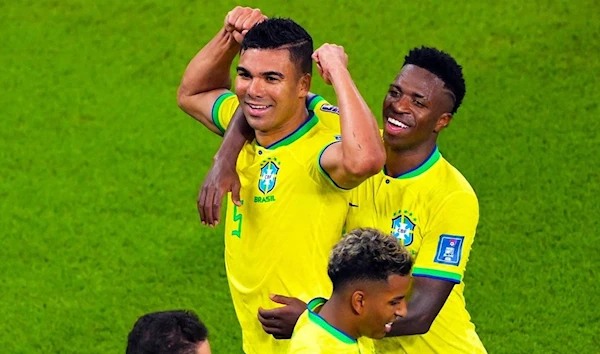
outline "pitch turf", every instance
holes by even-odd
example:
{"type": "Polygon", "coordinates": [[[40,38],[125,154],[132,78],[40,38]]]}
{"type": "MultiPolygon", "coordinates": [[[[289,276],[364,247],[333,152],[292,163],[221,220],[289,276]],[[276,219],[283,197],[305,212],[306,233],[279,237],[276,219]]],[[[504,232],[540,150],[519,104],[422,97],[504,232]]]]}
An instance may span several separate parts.
{"type": "MultiPolygon", "coordinates": [[[[214,353],[240,353],[240,337],[228,293],[223,262],[223,229],[200,227],[195,207],[195,195],[220,140],[177,109],[174,95],[184,68],[196,51],[215,34],[225,14],[236,2],[37,0],[0,2],[0,102],[2,121],[0,132],[0,348],[3,353],[124,353],[126,336],[137,316],[150,311],[181,308],[195,309],[211,329],[214,353]]],[[[356,82],[378,117],[383,96],[409,48],[419,45],[432,45],[451,52],[464,66],[468,89],[464,104],[439,143],[443,154],[469,178],[480,199],[481,220],[466,277],[468,308],[489,353],[598,353],[599,237],[597,197],[600,193],[598,74],[600,70],[600,6],[594,0],[564,1],[443,2],[337,1],[308,1],[301,2],[255,1],[244,4],[262,8],[266,14],[292,17],[307,28],[317,43],[332,42],[345,45],[356,82]]],[[[335,101],[332,90],[316,78],[312,89],[335,101]]]]}

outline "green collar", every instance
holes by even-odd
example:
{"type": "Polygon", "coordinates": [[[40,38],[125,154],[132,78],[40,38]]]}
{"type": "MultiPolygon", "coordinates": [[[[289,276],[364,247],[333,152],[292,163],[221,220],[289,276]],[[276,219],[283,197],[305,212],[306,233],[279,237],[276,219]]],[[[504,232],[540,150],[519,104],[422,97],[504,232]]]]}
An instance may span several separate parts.
{"type": "Polygon", "coordinates": [[[327,300],[323,298],[318,297],[313,299],[307,304],[308,314],[309,320],[317,325],[322,328],[337,339],[344,343],[349,344],[356,344],[357,340],[351,337],[347,334],[327,323],[318,313],[314,312],[317,308],[321,306],[327,302],[327,300]]]}
{"type": "MultiPolygon", "coordinates": [[[[265,149],[273,150],[283,146],[286,146],[291,144],[303,136],[315,126],[318,122],[318,118],[313,111],[309,111],[308,119],[302,124],[293,132],[287,136],[280,140],[268,146],[264,147],[265,149]]],[[[257,142],[256,142],[259,146],[261,145],[257,142]]]]}
{"type": "MultiPolygon", "coordinates": [[[[422,174],[431,168],[442,156],[438,149],[437,144],[434,149],[427,159],[417,167],[402,174],[393,178],[400,179],[405,179],[412,178],[418,176],[422,174]]],[[[384,165],[384,175],[388,175],[386,167],[384,165]]],[[[394,176],[389,176],[392,177],[394,176]]]]}

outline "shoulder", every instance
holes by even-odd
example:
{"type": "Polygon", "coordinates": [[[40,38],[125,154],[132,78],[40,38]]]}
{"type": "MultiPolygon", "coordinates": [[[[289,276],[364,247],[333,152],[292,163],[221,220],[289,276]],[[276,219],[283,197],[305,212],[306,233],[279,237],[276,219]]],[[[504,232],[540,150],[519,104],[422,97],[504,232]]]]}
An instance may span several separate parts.
{"type": "Polygon", "coordinates": [[[341,127],[340,128],[339,108],[329,103],[329,102],[319,95],[315,95],[310,97],[307,101],[307,109],[315,114],[318,119],[320,124],[339,134],[341,127]]]}
{"type": "Polygon", "coordinates": [[[459,170],[456,168],[444,158],[442,156],[435,171],[437,184],[436,193],[443,191],[445,195],[455,194],[477,199],[476,194],[472,186],[459,170]]]}

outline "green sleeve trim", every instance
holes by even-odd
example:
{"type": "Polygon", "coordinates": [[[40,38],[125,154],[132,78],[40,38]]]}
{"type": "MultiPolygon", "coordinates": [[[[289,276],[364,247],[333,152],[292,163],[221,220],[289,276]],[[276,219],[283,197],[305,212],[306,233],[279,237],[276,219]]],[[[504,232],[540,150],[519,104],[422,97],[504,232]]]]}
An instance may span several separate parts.
{"type": "Polygon", "coordinates": [[[225,132],[225,128],[221,125],[220,117],[218,117],[219,111],[222,104],[226,99],[232,96],[236,95],[231,92],[226,92],[222,94],[221,94],[214,103],[212,108],[211,115],[212,121],[217,128],[223,133],[225,132]]]}
{"type": "Polygon", "coordinates": [[[314,110],[317,105],[321,102],[326,101],[322,96],[318,95],[315,95],[309,99],[306,104],[308,110],[314,110]]]}
{"type": "Polygon", "coordinates": [[[456,273],[438,270],[428,269],[426,268],[414,267],[412,273],[414,277],[420,276],[421,277],[426,277],[430,278],[443,280],[452,282],[457,284],[461,282],[462,278],[462,275],[456,273]]]}
{"type": "Polygon", "coordinates": [[[340,143],[340,141],[334,141],[325,146],[321,151],[318,157],[318,161],[317,162],[319,170],[333,185],[339,189],[344,190],[344,191],[351,190],[351,188],[346,188],[339,186],[323,168],[321,164],[321,159],[323,154],[327,148],[336,143],[340,143]]]}

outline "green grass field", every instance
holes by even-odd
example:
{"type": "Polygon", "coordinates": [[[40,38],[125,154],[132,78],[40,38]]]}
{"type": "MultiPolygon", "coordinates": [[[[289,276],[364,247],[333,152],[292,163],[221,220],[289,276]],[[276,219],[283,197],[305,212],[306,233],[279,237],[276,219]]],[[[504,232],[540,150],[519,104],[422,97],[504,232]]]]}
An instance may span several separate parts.
{"type": "MultiPolygon", "coordinates": [[[[212,37],[235,2],[150,1],[21,0],[0,2],[0,110],[3,124],[0,133],[0,353],[124,353],[127,334],[137,317],[151,311],[180,308],[194,309],[210,327],[214,353],[241,353],[240,335],[228,292],[223,261],[223,226],[213,229],[200,226],[195,206],[196,194],[220,141],[176,107],[176,88],[189,59],[212,37]]],[[[351,71],[366,100],[379,118],[384,94],[410,48],[424,44],[450,51],[464,67],[468,93],[450,128],[441,135],[441,152],[468,178],[480,198],[481,220],[466,277],[466,302],[489,353],[600,353],[598,298],[599,294],[600,212],[597,201],[600,190],[598,75],[600,68],[600,3],[594,0],[554,1],[451,2],[329,1],[281,2],[262,0],[242,4],[261,8],[268,15],[290,16],[307,28],[318,46],[327,41],[344,45],[349,54],[351,71]]],[[[316,78],[312,89],[335,102],[332,89],[316,78]]]]}

